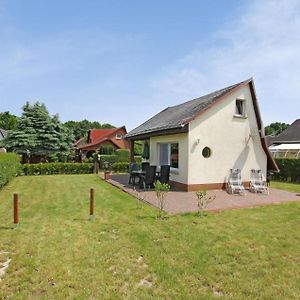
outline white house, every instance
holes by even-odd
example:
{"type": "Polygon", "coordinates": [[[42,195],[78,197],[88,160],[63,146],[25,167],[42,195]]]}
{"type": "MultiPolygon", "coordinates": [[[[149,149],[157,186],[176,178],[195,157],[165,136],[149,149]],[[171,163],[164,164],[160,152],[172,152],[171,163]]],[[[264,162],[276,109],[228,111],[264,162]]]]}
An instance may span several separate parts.
{"type": "Polygon", "coordinates": [[[158,166],[169,164],[171,168],[171,182],[177,187],[188,191],[202,189],[215,189],[224,188],[231,169],[236,168],[240,169],[245,186],[249,185],[251,169],[260,169],[266,177],[267,169],[278,171],[278,167],[271,156],[265,141],[264,130],[258,106],[253,79],[249,79],[222,89],[196,99],[165,109],[124,136],[131,141],[131,148],[133,154],[133,145],[135,140],[146,140],[150,145],[150,164],[158,166]]]}

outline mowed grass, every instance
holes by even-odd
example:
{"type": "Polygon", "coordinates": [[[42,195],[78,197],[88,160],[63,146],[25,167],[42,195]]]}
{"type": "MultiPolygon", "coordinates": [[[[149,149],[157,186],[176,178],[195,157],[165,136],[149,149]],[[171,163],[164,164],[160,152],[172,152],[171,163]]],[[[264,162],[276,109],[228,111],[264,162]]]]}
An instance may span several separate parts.
{"type": "Polygon", "coordinates": [[[0,192],[0,250],[9,252],[0,255],[0,261],[5,261],[9,256],[12,260],[6,274],[0,283],[0,299],[216,299],[298,299],[300,294],[300,204],[296,202],[287,204],[227,211],[218,214],[212,213],[201,219],[192,214],[169,216],[164,220],[157,220],[157,210],[139,202],[134,198],[102,181],[94,175],[59,175],[57,176],[32,176],[17,178],[0,192]],[[12,195],[16,191],[20,196],[20,227],[12,230],[12,195]],[[93,223],[89,222],[89,190],[92,186],[95,190],[95,219],[93,223]]]}
{"type": "Polygon", "coordinates": [[[280,189],[292,192],[300,193],[300,184],[285,182],[280,182],[272,181],[271,183],[271,187],[273,188],[280,189]]]}

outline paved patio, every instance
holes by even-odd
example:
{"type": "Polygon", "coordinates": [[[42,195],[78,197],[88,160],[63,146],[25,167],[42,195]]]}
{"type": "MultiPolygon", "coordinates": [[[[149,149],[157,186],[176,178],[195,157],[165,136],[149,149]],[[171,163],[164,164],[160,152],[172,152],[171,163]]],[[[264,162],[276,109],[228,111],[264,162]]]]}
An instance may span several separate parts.
{"type": "MultiPolygon", "coordinates": [[[[209,211],[218,211],[228,209],[251,207],[266,205],[271,204],[276,204],[294,201],[300,201],[300,197],[299,194],[289,192],[272,188],[269,188],[269,195],[257,194],[246,191],[246,196],[236,195],[231,195],[222,190],[214,190],[208,191],[208,195],[216,195],[215,201],[210,204],[207,209],[209,211]]],[[[167,196],[165,211],[172,214],[173,214],[197,211],[197,200],[195,192],[170,191],[167,196]]],[[[145,192],[142,190],[133,190],[132,186],[128,184],[129,175],[125,174],[112,175],[108,182],[128,193],[154,206],[158,207],[157,199],[154,191],[149,191],[145,192]]]]}

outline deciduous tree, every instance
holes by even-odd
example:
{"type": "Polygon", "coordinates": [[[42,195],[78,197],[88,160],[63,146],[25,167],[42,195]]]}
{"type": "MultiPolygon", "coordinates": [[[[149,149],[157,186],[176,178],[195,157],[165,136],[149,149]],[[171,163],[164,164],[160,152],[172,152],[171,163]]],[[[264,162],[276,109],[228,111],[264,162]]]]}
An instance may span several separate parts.
{"type": "Polygon", "coordinates": [[[271,135],[275,136],[279,134],[285,130],[290,125],[288,124],[279,122],[275,122],[265,127],[265,134],[267,135],[271,135]]]}
{"type": "Polygon", "coordinates": [[[17,123],[18,118],[14,115],[10,114],[10,112],[8,111],[4,112],[0,112],[0,128],[7,130],[12,130],[16,129],[17,123]]]}
{"type": "Polygon", "coordinates": [[[77,140],[86,135],[89,129],[114,128],[114,126],[110,124],[105,123],[101,125],[99,122],[95,121],[92,122],[85,119],[81,121],[68,121],[64,123],[65,126],[70,129],[74,136],[74,139],[77,140]]]}

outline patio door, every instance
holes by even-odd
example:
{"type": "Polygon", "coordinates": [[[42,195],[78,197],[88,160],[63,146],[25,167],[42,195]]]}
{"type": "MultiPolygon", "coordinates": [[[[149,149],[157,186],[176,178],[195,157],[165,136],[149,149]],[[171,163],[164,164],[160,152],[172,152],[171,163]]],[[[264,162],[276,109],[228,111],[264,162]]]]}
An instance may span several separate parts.
{"type": "Polygon", "coordinates": [[[166,143],[162,143],[160,144],[159,145],[159,163],[160,167],[162,165],[169,165],[169,150],[170,152],[169,147],[170,145],[166,143]]]}
{"type": "Polygon", "coordinates": [[[158,162],[159,166],[166,165],[170,165],[172,169],[173,168],[178,169],[179,167],[179,143],[177,142],[174,142],[170,143],[159,143],[158,146],[158,162]]]}

